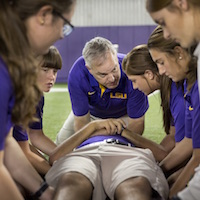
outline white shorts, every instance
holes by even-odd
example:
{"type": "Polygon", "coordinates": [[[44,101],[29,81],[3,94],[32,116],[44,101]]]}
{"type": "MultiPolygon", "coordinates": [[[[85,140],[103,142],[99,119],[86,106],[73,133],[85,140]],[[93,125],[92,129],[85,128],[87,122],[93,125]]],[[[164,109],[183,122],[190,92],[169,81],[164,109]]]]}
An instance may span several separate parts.
{"type": "Polygon", "coordinates": [[[114,199],[114,194],[116,189],[118,185],[127,179],[140,176],[148,179],[151,186],[163,199],[167,199],[169,190],[167,181],[162,171],[155,161],[152,152],[148,149],[144,149],[132,147],[125,146],[117,144],[108,144],[104,142],[99,142],[88,145],[76,150],[69,154],[63,157],[54,163],[52,167],[46,175],[46,180],[50,186],[56,187],[59,179],[62,175],[68,172],[78,172],[82,174],[88,178],[92,183],[94,188],[93,193],[93,200],[100,200],[105,199],[106,195],[111,199],[114,199]]]}

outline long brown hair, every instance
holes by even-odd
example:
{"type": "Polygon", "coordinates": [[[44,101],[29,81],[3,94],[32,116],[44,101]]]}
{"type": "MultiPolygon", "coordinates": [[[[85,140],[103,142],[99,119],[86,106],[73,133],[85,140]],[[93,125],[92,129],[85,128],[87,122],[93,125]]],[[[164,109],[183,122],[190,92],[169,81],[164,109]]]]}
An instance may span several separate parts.
{"type": "Polygon", "coordinates": [[[170,110],[170,99],[171,85],[172,81],[168,77],[164,75],[164,76],[159,75],[158,69],[156,64],[152,59],[148,49],[147,45],[139,45],[131,50],[125,57],[123,60],[122,65],[123,69],[127,75],[141,75],[143,76],[146,70],[151,70],[153,73],[157,78],[157,80],[160,84],[161,104],[161,106],[163,110],[163,126],[165,130],[166,133],[169,134],[170,124],[172,118],[170,110]]]}
{"type": "MultiPolygon", "coordinates": [[[[161,26],[158,26],[152,33],[148,41],[148,47],[149,49],[153,48],[158,50],[159,51],[167,53],[170,56],[175,57],[177,56],[174,50],[176,46],[181,46],[172,39],[165,39],[163,33],[163,28],[162,30],[161,26]]],[[[188,54],[190,57],[191,58],[188,65],[186,66],[188,71],[187,71],[186,75],[187,83],[187,90],[189,91],[195,82],[197,78],[197,74],[196,70],[197,66],[197,58],[193,56],[192,57],[192,52],[194,49],[194,47],[193,46],[191,51],[191,49],[184,49],[188,54]]],[[[163,112],[166,113],[166,121],[167,123],[167,119],[170,115],[168,111],[168,105],[164,105],[166,104],[165,100],[170,98],[169,97],[170,91],[170,87],[165,87],[163,84],[164,88],[160,90],[164,93],[160,95],[163,103],[163,112]]],[[[183,81],[181,81],[176,85],[179,87],[183,87],[183,81]]]]}
{"type": "MultiPolygon", "coordinates": [[[[146,0],[146,7],[147,11],[151,13],[151,12],[155,12],[160,10],[164,8],[168,8],[167,9],[172,11],[173,10],[177,9],[172,2],[174,1],[172,0],[160,0],[162,1],[154,0],[146,0]]],[[[198,0],[187,0],[188,4],[192,5],[194,8],[199,7],[200,7],[200,1],[198,0]]]]}
{"type": "Polygon", "coordinates": [[[62,59],[60,54],[58,50],[55,46],[51,46],[49,49],[48,53],[42,56],[39,66],[44,67],[51,68],[59,70],[62,68],[62,59]]]}
{"type": "Polygon", "coordinates": [[[42,6],[47,5],[51,5],[56,10],[60,12],[68,12],[75,0],[0,0],[0,22],[1,26],[0,31],[0,56],[2,57],[6,64],[13,84],[15,96],[15,103],[14,107],[12,111],[12,119],[13,123],[18,124],[22,124],[27,126],[30,121],[33,120],[33,116],[35,111],[35,108],[41,96],[41,93],[37,85],[37,68],[34,57],[30,48],[26,33],[26,29],[24,21],[28,18],[36,13],[42,6]]]}

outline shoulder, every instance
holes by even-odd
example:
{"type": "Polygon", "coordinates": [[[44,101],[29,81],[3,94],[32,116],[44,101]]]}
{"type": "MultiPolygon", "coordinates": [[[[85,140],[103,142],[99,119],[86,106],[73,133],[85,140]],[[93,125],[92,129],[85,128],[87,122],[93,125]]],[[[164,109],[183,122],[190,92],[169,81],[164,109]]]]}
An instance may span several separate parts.
{"type": "Polygon", "coordinates": [[[69,72],[69,79],[72,78],[73,78],[74,81],[74,78],[78,79],[76,78],[81,78],[87,76],[88,76],[89,72],[86,66],[85,65],[85,61],[83,57],[84,56],[82,56],[78,58],[74,63],[70,71],[69,72]]]}
{"type": "Polygon", "coordinates": [[[85,64],[85,60],[84,60],[83,56],[80,56],[74,63],[72,66],[72,67],[69,73],[72,73],[74,71],[81,70],[81,71],[85,69],[86,68],[85,64]]]}
{"type": "Polygon", "coordinates": [[[0,56],[0,84],[1,88],[0,89],[2,90],[6,90],[7,94],[8,92],[9,89],[12,90],[12,83],[8,70],[6,65],[0,56]]]}
{"type": "Polygon", "coordinates": [[[117,53],[117,56],[120,63],[122,63],[123,60],[125,56],[125,54],[119,53],[117,53]]]}

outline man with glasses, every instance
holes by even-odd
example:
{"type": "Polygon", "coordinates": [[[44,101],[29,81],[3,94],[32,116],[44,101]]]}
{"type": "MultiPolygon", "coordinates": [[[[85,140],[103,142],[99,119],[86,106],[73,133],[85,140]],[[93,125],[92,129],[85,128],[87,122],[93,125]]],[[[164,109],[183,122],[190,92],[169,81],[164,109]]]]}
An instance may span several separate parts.
{"type": "Polygon", "coordinates": [[[56,143],[59,144],[91,121],[97,119],[118,118],[122,118],[126,123],[128,129],[138,134],[142,134],[144,129],[144,115],[148,108],[148,101],[146,96],[138,90],[134,90],[132,86],[132,82],[130,81],[122,70],[121,65],[123,59],[125,55],[117,53],[117,52],[113,44],[107,39],[100,37],[95,37],[85,44],[82,54],[83,54],[74,64],[69,74],[68,84],[72,106],[72,111],[58,134],[56,143]]]}

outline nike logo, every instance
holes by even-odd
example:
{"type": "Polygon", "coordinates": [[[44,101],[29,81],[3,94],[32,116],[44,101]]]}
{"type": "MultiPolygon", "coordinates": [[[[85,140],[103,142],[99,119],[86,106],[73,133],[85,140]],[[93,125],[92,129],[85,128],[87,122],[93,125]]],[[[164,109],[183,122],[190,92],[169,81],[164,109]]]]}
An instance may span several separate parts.
{"type": "Polygon", "coordinates": [[[190,105],[189,107],[189,111],[192,111],[193,109],[190,105]]]}
{"type": "Polygon", "coordinates": [[[94,92],[88,92],[88,95],[92,95],[97,91],[92,91],[94,92]]]}

